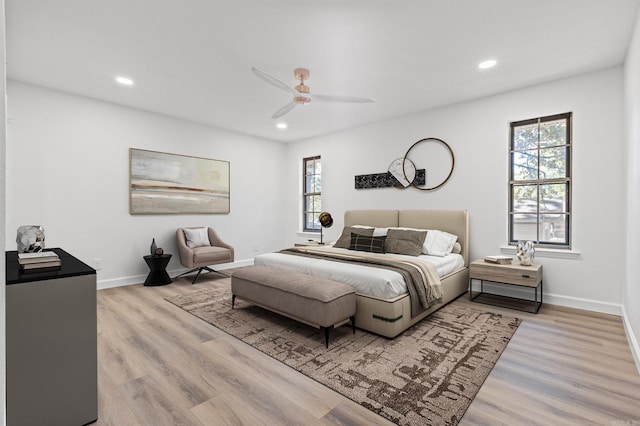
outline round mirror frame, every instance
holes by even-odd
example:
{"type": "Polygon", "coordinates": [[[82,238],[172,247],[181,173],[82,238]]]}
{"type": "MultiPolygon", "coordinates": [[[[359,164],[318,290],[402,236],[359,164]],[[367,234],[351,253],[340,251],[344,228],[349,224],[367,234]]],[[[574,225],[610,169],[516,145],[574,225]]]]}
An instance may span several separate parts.
{"type": "Polygon", "coordinates": [[[444,185],[448,181],[452,174],[454,169],[455,163],[455,159],[453,151],[449,145],[444,141],[438,138],[431,137],[422,139],[414,143],[407,151],[403,159],[403,174],[405,174],[405,178],[407,178],[404,168],[405,161],[412,161],[408,160],[408,156],[411,150],[417,145],[423,142],[438,142],[444,145],[448,150],[451,156],[452,164],[448,175],[442,182],[435,186],[426,188],[422,188],[417,186],[411,181],[411,185],[420,190],[427,191],[434,190],[444,185]]]}

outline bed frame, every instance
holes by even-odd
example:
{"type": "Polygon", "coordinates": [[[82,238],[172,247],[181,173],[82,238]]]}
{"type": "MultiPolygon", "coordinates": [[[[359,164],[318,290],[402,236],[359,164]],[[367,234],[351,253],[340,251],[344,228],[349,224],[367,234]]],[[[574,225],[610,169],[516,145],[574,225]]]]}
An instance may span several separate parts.
{"type": "Polygon", "coordinates": [[[434,306],[415,317],[411,318],[411,306],[408,294],[389,299],[382,299],[364,295],[356,294],[356,315],[355,322],[357,327],[378,334],[391,338],[396,336],[409,327],[468,291],[469,263],[469,229],[468,212],[464,210],[351,210],[344,213],[344,226],[359,225],[378,227],[404,227],[441,230],[457,235],[462,248],[461,254],[464,259],[464,267],[442,278],[443,294],[442,303],[434,306]]]}

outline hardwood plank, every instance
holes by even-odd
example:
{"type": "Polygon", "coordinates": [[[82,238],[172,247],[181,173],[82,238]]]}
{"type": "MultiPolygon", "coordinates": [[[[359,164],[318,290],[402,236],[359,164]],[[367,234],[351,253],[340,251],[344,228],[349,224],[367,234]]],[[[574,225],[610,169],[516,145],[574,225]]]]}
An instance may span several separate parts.
{"type": "MultiPolygon", "coordinates": [[[[211,274],[200,278],[196,285],[191,284],[189,277],[177,279],[169,286],[147,287],[138,285],[98,291],[99,371],[99,425],[227,424],[238,425],[320,424],[325,425],[389,425],[387,420],[167,302],[163,298],[212,287],[230,287],[230,279],[211,274]]],[[[620,318],[613,316],[544,304],[537,315],[471,302],[464,296],[452,303],[523,319],[521,325],[461,421],[460,425],[567,424],[629,424],[640,421],[640,378],[635,367],[620,318]]]]}
{"type": "Polygon", "coordinates": [[[109,373],[99,365],[98,370],[99,383],[98,390],[98,423],[102,425],[111,425],[116,426],[120,425],[139,426],[140,424],[125,399],[111,379],[109,373]]]}
{"type": "Polygon", "coordinates": [[[150,376],[145,376],[118,386],[119,390],[126,399],[131,409],[135,414],[140,425],[157,426],[190,425],[204,425],[207,423],[202,423],[188,410],[179,407],[171,400],[166,396],[168,391],[150,376]]]}
{"type": "Polygon", "coordinates": [[[336,407],[324,416],[321,419],[323,425],[333,425],[352,426],[371,425],[386,426],[395,424],[380,416],[376,418],[372,418],[370,411],[356,403],[351,401],[344,401],[336,406],[336,407]]]}
{"type": "Polygon", "coordinates": [[[267,426],[273,423],[270,417],[264,417],[257,414],[251,409],[252,407],[247,405],[246,401],[237,401],[233,395],[221,395],[205,402],[195,407],[191,410],[196,417],[204,424],[218,424],[231,426],[252,425],[260,426],[262,425],[267,426]]]}
{"type": "Polygon", "coordinates": [[[240,342],[233,338],[229,338],[207,343],[207,346],[216,345],[212,349],[231,364],[238,363],[247,375],[267,388],[267,390],[300,406],[319,419],[345,399],[341,395],[327,388],[323,385],[299,373],[295,370],[253,348],[250,352],[245,344],[240,342]]]}

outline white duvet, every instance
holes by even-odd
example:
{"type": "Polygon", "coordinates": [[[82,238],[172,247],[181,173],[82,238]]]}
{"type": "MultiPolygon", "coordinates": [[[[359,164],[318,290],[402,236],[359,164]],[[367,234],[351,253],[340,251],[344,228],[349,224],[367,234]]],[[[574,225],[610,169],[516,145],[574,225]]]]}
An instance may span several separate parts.
{"type": "MultiPolygon", "coordinates": [[[[385,299],[396,297],[408,293],[407,286],[400,273],[382,268],[371,267],[359,264],[353,264],[334,261],[280,253],[275,252],[255,256],[254,264],[276,268],[296,271],[344,283],[354,287],[357,293],[385,299]]],[[[443,277],[464,266],[464,258],[458,254],[450,254],[444,257],[421,255],[417,257],[392,254],[385,254],[391,257],[417,259],[430,263],[436,266],[439,277],[443,277]]],[[[332,248],[329,250],[344,253],[353,253],[353,251],[337,248],[332,248]]]]}

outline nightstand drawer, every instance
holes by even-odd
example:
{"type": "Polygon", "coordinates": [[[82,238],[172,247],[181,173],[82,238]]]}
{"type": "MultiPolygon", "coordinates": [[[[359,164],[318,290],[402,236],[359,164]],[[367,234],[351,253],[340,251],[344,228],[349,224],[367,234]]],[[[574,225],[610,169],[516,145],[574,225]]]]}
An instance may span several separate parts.
{"type": "Polygon", "coordinates": [[[472,262],[470,266],[470,278],[474,279],[498,282],[512,284],[535,287],[539,284],[542,279],[542,270],[541,265],[524,266],[517,264],[498,265],[481,261],[479,262],[472,262]]]}

